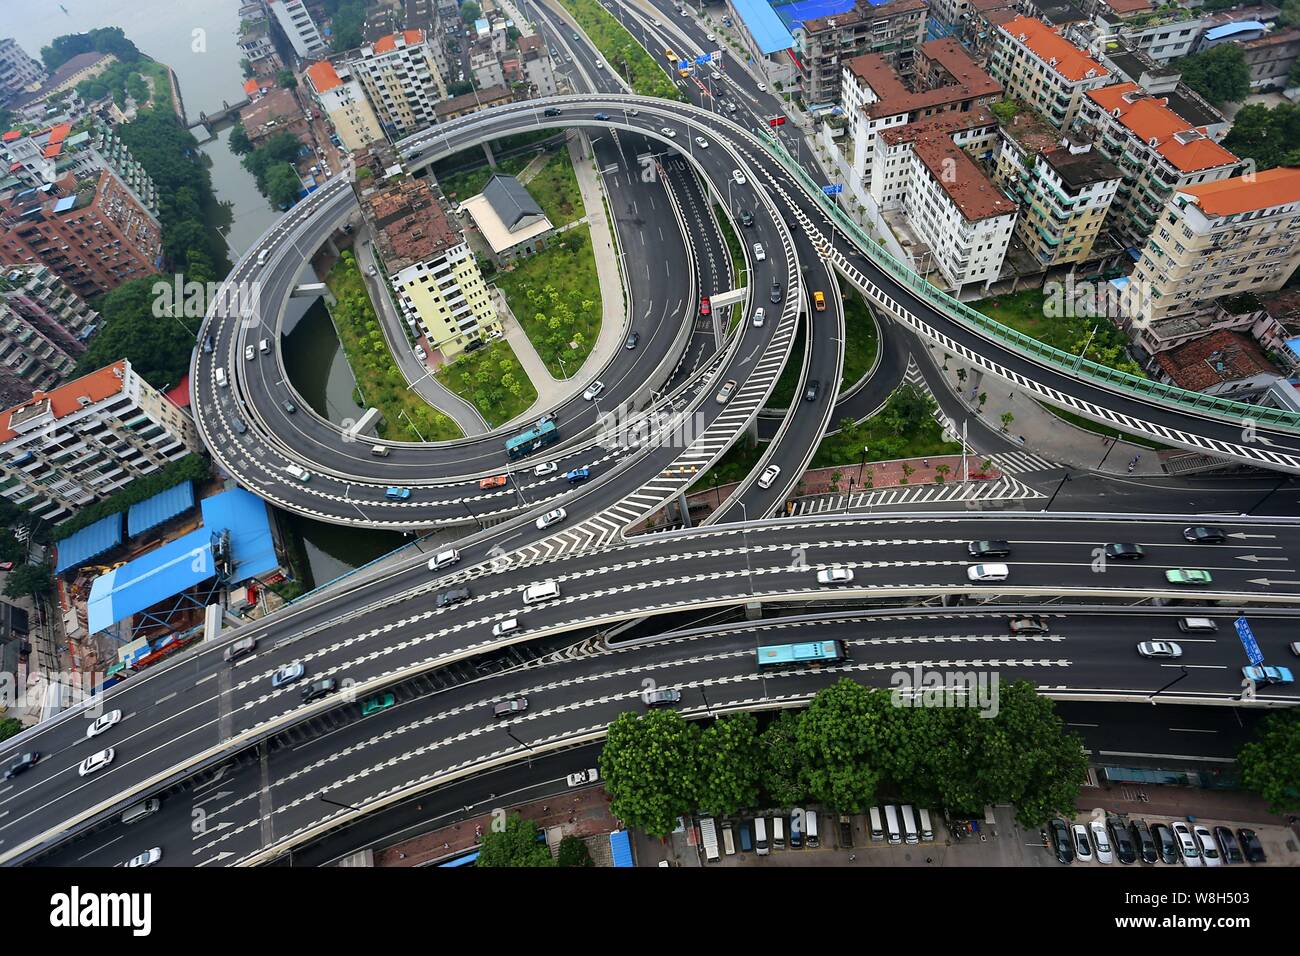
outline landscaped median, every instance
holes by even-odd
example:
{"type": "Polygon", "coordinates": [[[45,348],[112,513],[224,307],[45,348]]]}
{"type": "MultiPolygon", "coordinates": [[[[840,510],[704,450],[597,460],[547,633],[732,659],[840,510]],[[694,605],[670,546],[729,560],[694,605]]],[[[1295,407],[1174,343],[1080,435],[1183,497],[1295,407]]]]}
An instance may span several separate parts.
{"type": "Polygon", "coordinates": [[[499,340],[490,345],[468,354],[464,354],[438,371],[435,376],[442,384],[474,405],[491,428],[496,428],[523,413],[537,401],[537,392],[508,342],[499,340]]]}
{"type": "Polygon", "coordinates": [[[559,0],[560,4],[565,8],[600,51],[609,69],[618,71],[637,94],[685,102],[686,98],[656,61],[597,0],[559,0]]]}
{"type": "Polygon", "coordinates": [[[432,408],[411,390],[391,354],[354,256],[350,251],[345,251],[326,277],[326,282],[336,301],[330,312],[343,349],[365,404],[377,408],[384,419],[378,430],[378,437],[400,441],[444,441],[462,437],[463,433],[452,419],[432,408]]]}

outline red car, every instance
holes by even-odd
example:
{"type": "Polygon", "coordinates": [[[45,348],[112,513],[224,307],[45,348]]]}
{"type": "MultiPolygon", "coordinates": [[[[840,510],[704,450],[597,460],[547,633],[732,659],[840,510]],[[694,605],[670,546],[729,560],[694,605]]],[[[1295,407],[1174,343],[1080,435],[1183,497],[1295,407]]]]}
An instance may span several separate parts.
{"type": "Polygon", "coordinates": [[[0,570],[7,571],[11,570],[14,565],[12,561],[4,561],[0,563],[0,570]]]}
{"type": "Polygon", "coordinates": [[[507,475],[499,475],[480,480],[480,489],[491,489],[501,487],[505,485],[507,481],[507,475]]]}
{"type": "Polygon", "coordinates": [[[701,316],[708,316],[711,312],[710,298],[706,296],[701,298],[699,311],[701,316]]]}

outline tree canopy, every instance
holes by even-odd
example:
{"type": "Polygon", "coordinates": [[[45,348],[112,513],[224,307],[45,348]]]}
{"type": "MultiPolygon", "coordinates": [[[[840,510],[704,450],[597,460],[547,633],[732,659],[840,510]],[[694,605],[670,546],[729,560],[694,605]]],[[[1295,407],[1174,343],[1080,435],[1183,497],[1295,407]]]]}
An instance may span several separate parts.
{"type": "Polygon", "coordinates": [[[1293,710],[1271,712],[1259,724],[1254,739],[1243,747],[1238,756],[1244,786],[1258,794],[1268,801],[1270,811],[1279,814],[1300,812],[1300,712],[1293,710]]]}
{"type": "Polygon", "coordinates": [[[77,55],[92,52],[111,54],[123,63],[135,63],[141,59],[141,53],[120,27],[95,28],[84,33],[59,36],[41,50],[41,57],[47,70],[52,72],[77,55]]]}
{"type": "Polygon", "coordinates": [[[1235,44],[1222,44],[1204,52],[1186,57],[1179,61],[1183,81],[1213,105],[1219,106],[1226,102],[1243,100],[1250,93],[1250,72],[1240,45],[1235,44]]]}
{"type": "Polygon", "coordinates": [[[538,830],[535,823],[523,820],[518,814],[511,814],[500,829],[494,827],[482,836],[479,855],[475,863],[475,867],[549,867],[554,865],[549,849],[544,841],[538,839],[538,830]]]}
{"type": "Polygon", "coordinates": [[[1234,118],[1232,128],[1223,141],[1223,146],[1239,156],[1253,158],[1259,171],[1279,166],[1300,166],[1300,107],[1290,103],[1281,103],[1271,108],[1257,102],[1243,106],[1234,118]]]}

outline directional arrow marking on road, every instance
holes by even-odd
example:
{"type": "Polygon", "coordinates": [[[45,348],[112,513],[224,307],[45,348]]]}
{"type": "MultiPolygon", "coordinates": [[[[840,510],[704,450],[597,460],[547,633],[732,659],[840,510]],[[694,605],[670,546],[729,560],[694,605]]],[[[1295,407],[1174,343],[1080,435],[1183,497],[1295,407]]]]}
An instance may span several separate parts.
{"type": "Polygon", "coordinates": [[[1279,584],[1296,584],[1300,583],[1295,581],[1276,581],[1265,578],[1259,579],[1249,579],[1248,583],[1256,584],[1267,587],[1267,586],[1279,584]]]}
{"type": "Polygon", "coordinates": [[[1241,532],[1228,533],[1228,537],[1240,539],[1252,538],[1271,539],[1276,538],[1276,535],[1268,534],[1252,534],[1241,532]]]}
{"type": "Polygon", "coordinates": [[[214,800],[219,800],[229,796],[234,792],[230,791],[220,791],[214,795],[206,798],[203,800],[195,802],[193,806],[197,807],[214,800]]]}
{"type": "Polygon", "coordinates": [[[1283,562],[1289,560],[1287,557],[1277,557],[1259,556],[1252,553],[1247,555],[1237,555],[1235,559],[1256,563],[1260,561],[1279,561],[1283,562]]]}

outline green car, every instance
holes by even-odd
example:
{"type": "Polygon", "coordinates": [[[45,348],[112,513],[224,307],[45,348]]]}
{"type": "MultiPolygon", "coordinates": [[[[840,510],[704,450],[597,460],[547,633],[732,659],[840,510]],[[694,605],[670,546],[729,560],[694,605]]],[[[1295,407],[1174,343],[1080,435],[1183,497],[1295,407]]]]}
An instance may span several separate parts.
{"type": "Polygon", "coordinates": [[[365,717],[393,706],[395,702],[395,697],[393,693],[389,692],[383,694],[377,695],[368,699],[363,703],[362,710],[362,716],[365,717]]]}
{"type": "Polygon", "coordinates": [[[1167,581],[1171,583],[1192,584],[1209,584],[1212,580],[1211,574],[1207,571],[1198,569],[1172,569],[1165,572],[1167,581]]]}

